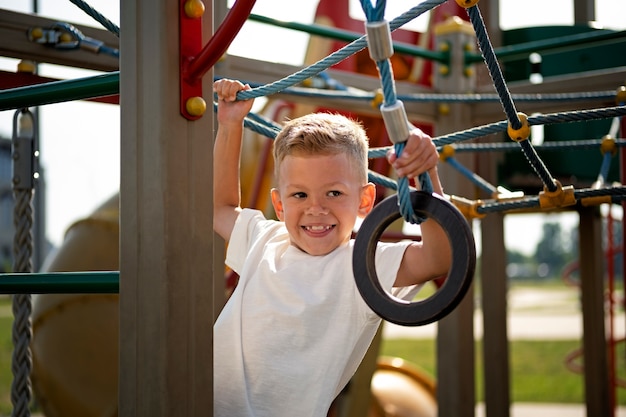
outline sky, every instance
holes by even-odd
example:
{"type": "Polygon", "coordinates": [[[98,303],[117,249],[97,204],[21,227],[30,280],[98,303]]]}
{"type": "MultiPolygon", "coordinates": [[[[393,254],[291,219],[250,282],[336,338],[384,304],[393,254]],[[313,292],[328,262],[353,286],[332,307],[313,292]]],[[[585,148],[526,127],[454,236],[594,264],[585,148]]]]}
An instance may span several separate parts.
{"type": "MultiPolygon", "coordinates": [[[[41,136],[41,163],[44,167],[47,187],[47,237],[55,245],[61,244],[66,230],[74,222],[87,216],[96,208],[119,190],[120,176],[120,117],[119,106],[85,102],[70,102],[42,106],[40,110],[41,136]]],[[[229,49],[230,54],[276,62],[298,65],[303,61],[308,36],[248,21],[229,49]]],[[[573,23],[573,0],[526,0],[521,1],[501,1],[500,12],[501,27],[506,30],[520,27],[550,25],[568,25],[573,23]]],[[[534,248],[541,236],[543,222],[560,222],[566,230],[577,225],[577,216],[571,213],[567,215],[547,215],[539,214],[507,216],[505,220],[505,238],[507,247],[527,253],[534,248]]],[[[312,23],[317,0],[257,0],[253,13],[276,19],[312,23]]],[[[96,22],[68,0],[39,0],[39,15],[63,21],[101,27],[96,22]]],[[[623,0],[596,0],[596,20],[600,26],[622,30],[626,28],[623,12],[623,0]]],[[[78,78],[96,74],[92,72],[50,65],[41,65],[39,74],[64,79],[78,78]]],[[[107,0],[89,0],[88,4],[119,26],[119,1],[107,0]]],[[[33,0],[0,0],[0,8],[23,12],[31,12],[33,0]]],[[[388,0],[386,16],[389,20],[417,3],[398,0],[388,0]]],[[[11,138],[13,111],[0,112],[0,135],[11,138]]],[[[17,61],[0,57],[0,70],[15,71],[17,61]]],[[[423,16],[410,25],[413,30],[422,30],[426,25],[427,17],[423,16]]],[[[358,0],[351,0],[351,14],[362,14],[358,0]]]]}

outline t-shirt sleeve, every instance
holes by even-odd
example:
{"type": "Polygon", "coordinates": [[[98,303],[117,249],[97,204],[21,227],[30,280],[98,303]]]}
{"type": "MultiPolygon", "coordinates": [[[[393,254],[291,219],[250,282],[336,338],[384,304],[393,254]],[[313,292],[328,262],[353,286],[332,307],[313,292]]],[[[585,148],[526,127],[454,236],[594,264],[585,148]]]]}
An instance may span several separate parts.
{"type": "Polygon", "coordinates": [[[260,226],[266,219],[261,211],[250,209],[243,209],[240,213],[235,223],[227,249],[225,262],[227,266],[234,270],[235,272],[240,273],[244,263],[244,261],[255,238],[260,232],[260,226]]]}
{"type": "Polygon", "coordinates": [[[381,285],[388,293],[397,298],[407,301],[412,301],[424,284],[405,287],[393,287],[394,284],[405,252],[409,245],[414,242],[408,241],[402,241],[395,243],[385,243],[379,242],[377,246],[376,255],[376,269],[381,285]]]}

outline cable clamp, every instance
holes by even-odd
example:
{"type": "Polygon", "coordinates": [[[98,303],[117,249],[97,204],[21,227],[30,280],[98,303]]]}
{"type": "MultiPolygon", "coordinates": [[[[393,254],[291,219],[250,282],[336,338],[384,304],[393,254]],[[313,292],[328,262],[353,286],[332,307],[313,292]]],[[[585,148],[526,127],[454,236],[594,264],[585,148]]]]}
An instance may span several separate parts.
{"type": "Polygon", "coordinates": [[[483,204],[482,200],[470,200],[463,197],[453,195],[449,195],[449,200],[463,215],[467,219],[482,219],[487,215],[484,213],[479,213],[478,208],[483,204]]]}
{"type": "Polygon", "coordinates": [[[368,48],[371,59],[376,62],[383,61],[391,58],[394,53],[393,43],[389,23],[388,21],[384,20],[383,21],[367,22],[365,26],[367,37],[368,48]]]}
{"type": "Polygon", "coordinates": [[[559,181],[555,181],[557,186],[556,191],[549,191],[544,187],[543,191],[539,193],[539,197],[540,207],[543,209],[570,206],[576,204],[576,200],[574,192],[574,187],[571,185],[563,187],[559,181]]]}
{"type": "Polygon", "coordinates": [[[606,195],[604,196],[597,196],[585,197],[581,199],[581,205],[585,207],[596,206],[598,206],[604,204],[610,204],[612,203],[612,199],[610,195],[606,195]]]}
{"type": "Polygon", "coordinates": [[[409,126],[410,126],[402,101],[397,101],[391,105],[387,105],[383,104],[380,109],[390,140],[393,144],[404,142],[407,140],[410,134],[409,126]]]}

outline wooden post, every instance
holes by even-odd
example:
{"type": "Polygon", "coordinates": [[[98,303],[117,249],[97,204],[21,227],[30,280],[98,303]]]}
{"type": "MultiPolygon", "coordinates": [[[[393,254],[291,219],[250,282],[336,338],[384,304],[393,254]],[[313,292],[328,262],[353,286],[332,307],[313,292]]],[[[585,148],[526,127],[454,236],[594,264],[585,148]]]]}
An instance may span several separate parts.
{"type": "Polygon", "coordinates": [[[481,274],[482,285],[483,335],[482,357],[483,361],[485,409],[485,416],[509,417],[510,411],[509,347],[507,333],[507,294],[506,251],[504,241],[504,215],[500,213],[491,213],[481,220],[482,239],[481,274]]]}
{"type": "MultiPolygon", "coordinates": [[[[212,220],[212,173],[213,113],[210,106],[206,114],[197,121],[189,121],[181,117],[179,107],[178,2],[165,0],[136,0],[121,2],[121,71],[120,80],[121,124],[120,251],[120,363],[119,416],[126,417],[212,416],[212,330],[213,318],[212,263],[213,243],[212,220]]],[[[212,29],[212,4],[203,17],[203,42],[207,41],[212,29]]],[[[204,97],[211,97],[212,71],[204,76],[204,97]]]]}
{"type": "Polygon", "coordinates": [[[579,210],[579,249],[583,326],[583,342],[584,352],[583,356],[584,370],[585,396],[587,416],[612,416],[612,408],[610,403],[607,352],[605,329],[605,307],[603,255],[602,244],[601,222],[598,207],[584,207],[579,210]]]}
{"type": "MultiPolygon", "coordinates": [[[[473,417],[475,412],[475,387],[474,330],[473,325],[474,307],[472,286],[465,298],[455,310],[438,323],[437,344],[437,395],[439,416],[473,417]]],[[[473,29],[469,23],[460,23],[454,20],[450,20],[435,27],[436,45],[450,43],[451,61],[449,67],[444,70],[439,63],[435,68],[435,89],[441,93],[457,93],[470,91],[474,88],[475,78],[465,70],[463,56],[466,45],[475,45],[475,37],[473,29]]],[[[447,108],[441,107],[435,128],[435,136],[465,129],[471,126],[471,116],[470,107],[464,103],[454,103],[447,108]]],[[[440,168],[440,176],[446,193],[450,194],[463,195],[473,188],[472,184],[444,163],[440,168]]],[[[471,156],[456,158],[469,169],[473,171],[474,167],[471,156]]]]}

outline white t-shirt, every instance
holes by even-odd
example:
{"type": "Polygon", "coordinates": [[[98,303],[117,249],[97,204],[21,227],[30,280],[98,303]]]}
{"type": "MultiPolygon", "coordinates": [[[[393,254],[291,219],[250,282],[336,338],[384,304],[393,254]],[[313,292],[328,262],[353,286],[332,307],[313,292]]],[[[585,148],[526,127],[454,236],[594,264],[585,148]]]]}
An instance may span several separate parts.
{"type": "MultiPolygon", "coordinates": [[[[238,285],[215,323],[214,330],[214,411],[215,417],[307,417],[325,417],[331,403],[353,375],[370,345],[381,320],[364,302],[356,286],[352,270],[353,240],[324,256],[311,256],[291,245],[284,223],[265,219],[260,211],[244,209],[237,220],[228,247],[226,262],[240,277],[238,285]]],[[[376,253],[376,268],[382,287],[391,289],[408,242],[396,244],[379,243],[376,253]]]]}

